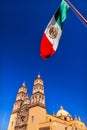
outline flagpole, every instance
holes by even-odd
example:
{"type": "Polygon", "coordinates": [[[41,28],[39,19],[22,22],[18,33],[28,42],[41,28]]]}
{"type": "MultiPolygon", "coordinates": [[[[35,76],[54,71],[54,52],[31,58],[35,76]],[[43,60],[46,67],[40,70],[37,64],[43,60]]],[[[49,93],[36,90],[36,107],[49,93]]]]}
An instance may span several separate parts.
{"type": "Polygon", "coordinates": [[[66,1],[68,4],[75,12],[82,20],[85,24],[87,24],[87,20],[86,19],[75,7],[69,0],[66,0],[66,1]]]}

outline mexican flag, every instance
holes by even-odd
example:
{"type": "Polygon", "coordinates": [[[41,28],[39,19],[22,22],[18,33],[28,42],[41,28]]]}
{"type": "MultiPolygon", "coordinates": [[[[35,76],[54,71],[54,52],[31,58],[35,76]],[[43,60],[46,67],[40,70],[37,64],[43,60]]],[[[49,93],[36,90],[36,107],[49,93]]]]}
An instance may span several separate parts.
{"type": "Polygon", "coordinates": [[[59,7],[51,19],[46,28],[42,37],[40,48],[40,56],[44,59],[46,59],[53,55],[56,51],[58,46],[59,42],[62,32],[63,23],[65,20],[67,16],[67,11],[69,7],[69,5],[63,0],[62,1],[59,7]]]}

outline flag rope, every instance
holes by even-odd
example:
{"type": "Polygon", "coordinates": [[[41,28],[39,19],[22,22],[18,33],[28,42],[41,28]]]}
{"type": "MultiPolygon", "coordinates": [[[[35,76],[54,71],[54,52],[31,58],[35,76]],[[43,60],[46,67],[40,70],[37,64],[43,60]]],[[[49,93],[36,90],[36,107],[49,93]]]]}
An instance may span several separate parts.
{"type": "Polygon", "coordinates": [[[69,0],[66,0],[67,3],[72,9],[79,17],[85,24],[87,24],[87,20],[86,19],[75,7],[69,0]]]}

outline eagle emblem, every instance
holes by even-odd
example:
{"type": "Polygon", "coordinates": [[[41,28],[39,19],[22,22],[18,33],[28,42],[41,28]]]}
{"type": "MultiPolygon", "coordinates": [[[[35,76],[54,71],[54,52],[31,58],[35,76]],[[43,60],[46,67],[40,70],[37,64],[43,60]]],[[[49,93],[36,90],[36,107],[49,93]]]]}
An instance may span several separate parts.
{"type": "Polygon", "coordinates": [[[56,38],[58,31],[58,27],[51,26],[49,30],[49,35],[52,39],[56,38]]]}

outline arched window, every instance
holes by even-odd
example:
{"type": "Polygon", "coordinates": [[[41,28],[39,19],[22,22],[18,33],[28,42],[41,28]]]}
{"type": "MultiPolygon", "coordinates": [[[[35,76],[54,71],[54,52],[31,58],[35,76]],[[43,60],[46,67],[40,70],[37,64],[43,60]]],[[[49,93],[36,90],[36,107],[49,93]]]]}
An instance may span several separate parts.
{"type": "Polygon", "coordinates": [[[41,95],[38,97],[41,98],[41,95]]]}
{"type": "Polygon", "coordinates": [[[67,127],[65,127],[65,130],[67,130],[67,127]]]}
{"type": "Polygon", "coordinates": [[[53,120],[49,119],[50,122],[53,120]]]}
{"type": "Polygon", "coordinates": [[[67,119],[68,118],[64,117],[64,120],[67,121],[67,119]]]}

